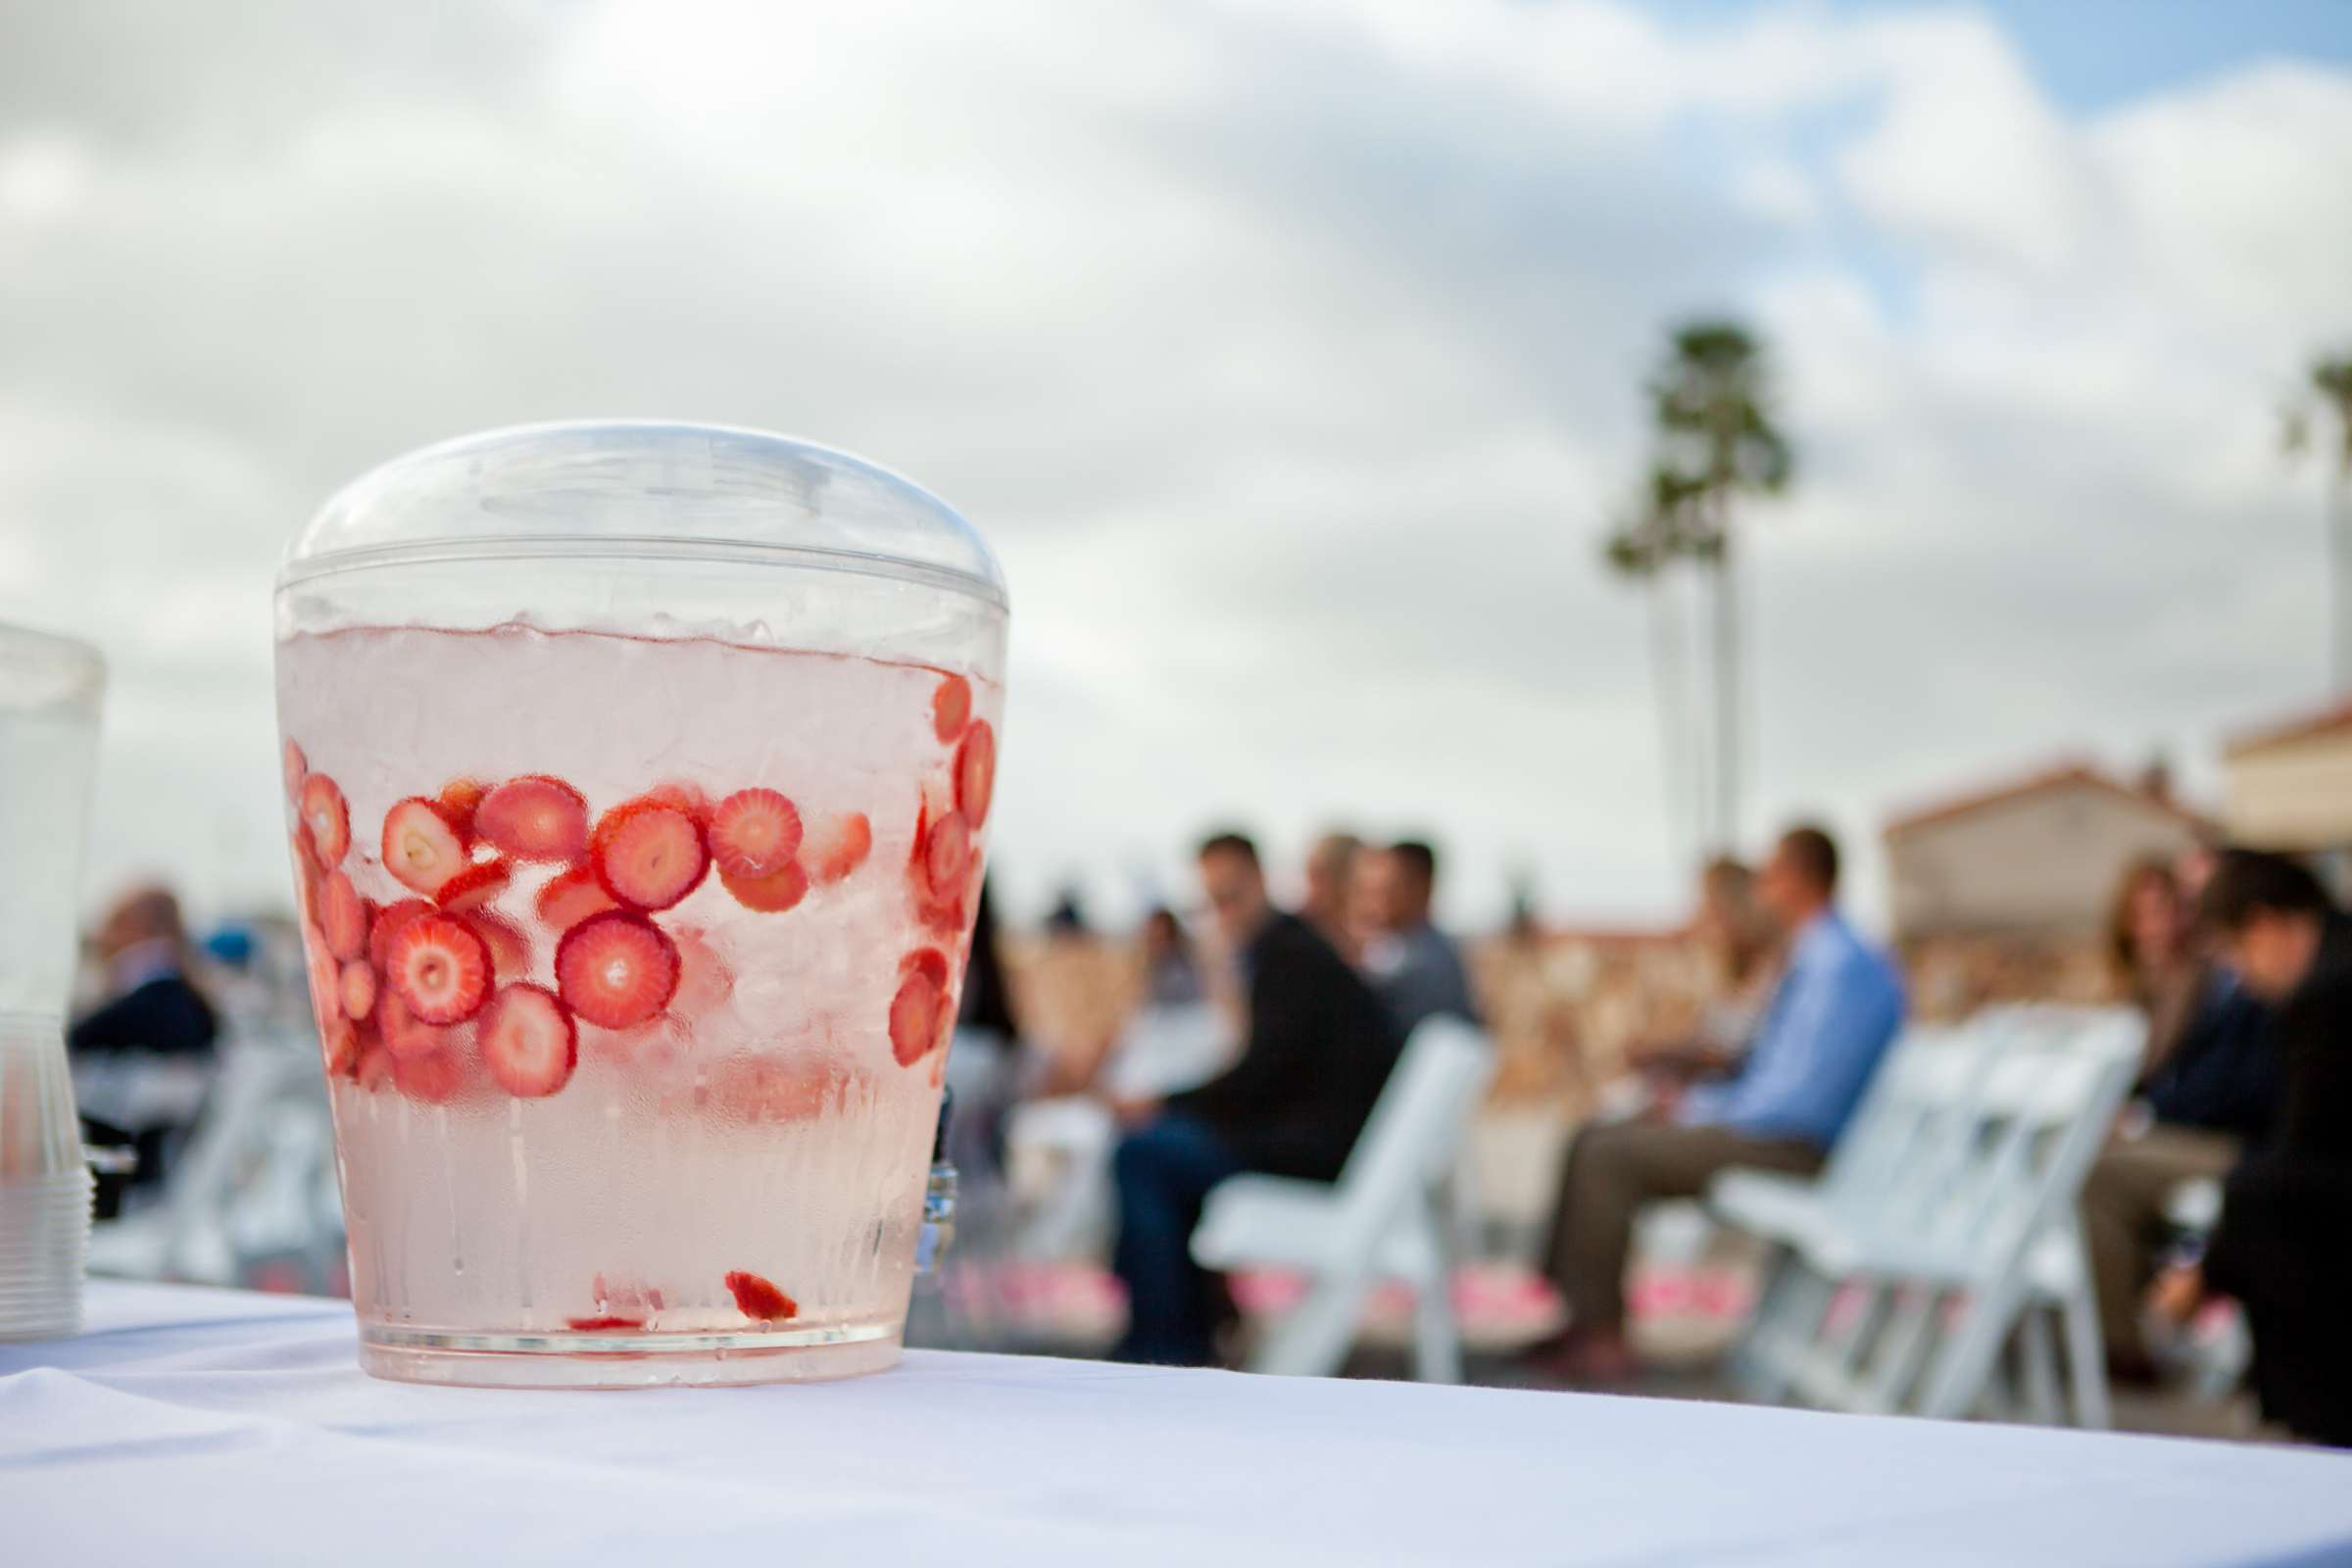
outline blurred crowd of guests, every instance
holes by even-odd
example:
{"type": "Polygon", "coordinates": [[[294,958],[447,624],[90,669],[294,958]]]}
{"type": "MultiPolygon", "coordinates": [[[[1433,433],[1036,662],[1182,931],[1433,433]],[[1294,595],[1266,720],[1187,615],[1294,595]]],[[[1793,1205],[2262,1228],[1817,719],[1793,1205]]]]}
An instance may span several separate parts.
{"type": "MultiPolygon", "coordinates": [[[[993,906],[984,891],[962,1007],[957,1055],[1020,1064],[959,1117],[965,1159],[1002,1160],[1004,1111],[1015,1099],[1089,1096],[1116,1119],[1114,1265],[1131,1306],[1120,1357],[1173,1365],[1218,1361],[1234,1313],[1221,1282],[1191,1262],[1189,1239],[1213,1187],[1244,1170],[1327,1182],[1339,1175],[1412,1030],[1435,1015],[1481,1019],[1462,947],[1433,921],[1440,857],[1419,839],[1374,845],[1335,832],[1312,845],[1297,907],[1278,908],[1255,844],[1230,831],[1200,845],[1199,928],[1159,906],[1142,924],[1128,992],[1044,1052],[1025,1040],[993,906]],[[1219,1066],[1156,1078],[1118,1070],[1137,1015],[1212,1019],[1219,1066]]],[[[2108,938],[2121,993],[2148,1017],[2146,1055],[2133,1096],[2087,1178],[2081,1206],[2113,1376],[2148,1380],[2169,1338],[2217,1294],[2241,1303],[2255,1342],[2254,1381],[2266,1414],[2302,1437],[2352,1445],[2352,1341],[2335,1318],[2352,1283],[2352,926],[2312,872],[2291,858],[2249,851],[2198,849],[2174,861],[2133,864],[2116,892],[2108,938]],[[2181,1223],[2177,1199],[2195,1182],[2219,1183],[2225,1198],[2207,1235],[2181,1223]]],[[[1703,868],[1688,941],[1706,956],[1710,987],[1680,1028],[1632,1038],[1615,1080],[1583,1116],[1562,1167],[1541,1261],[1568,1305],[1567,1329],[1529,1352],[1537,1367],[1580,1385],[1616,1383],[1634,1372],[1623,1289],[1635,1219],[1645,1202],[1697,1196],[1726,1167],[1818,1171],[1852,1114],[1907,1012],[1902,974],[1840,914],[1838,846],[1817,826],[1783,833],[1757,868],[1722,858],[1703,868]]],[[[148,886],[113,903],[88,941],[84,1006],[70,1035],[89,1142],[136,1151],[132,1194],[159,1190],[202,1103],[221,1027],[220,994],[247,982],[248,946],[229,932],[197,951],[170,891],[148,886]]],[[[107,1183],[102,1212],[122,1197],[107,1183]]]]}

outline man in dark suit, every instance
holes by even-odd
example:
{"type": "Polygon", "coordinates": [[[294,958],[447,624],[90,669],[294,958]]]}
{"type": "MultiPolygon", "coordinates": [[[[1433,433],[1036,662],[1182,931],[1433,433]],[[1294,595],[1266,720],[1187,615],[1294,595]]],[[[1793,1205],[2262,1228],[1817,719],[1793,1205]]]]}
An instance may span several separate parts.
{"type": "MultiPolygon", "coordinates": [[[[187,975],[188,950],[179,907],[172,894],[162,888],[141,888],[124,895],[112,906],[95,935],[95,945],[106,971],[109,999],[71,1026],[68,1039],[73,1059],[84,1067],[108,1059],[129,1065],[153,1060],[210,1065],[218,1028],[214,1010],[187,975]]],[[[194,1105],[175,1115],[132,1103],[126,1108],[85,1104],[86,1137],[95,1145],[133,1143],[139,1158],[131,1184],[144,1188],[161,1187],[169,1149],[193,1115],[194,1105]]],[[[109,1217],[120,1187],[101,1192],[99,1217],[109,1217]]]]}
{"type": "Polygon", "coordinates": [[[2345,1312],[2352,1299],[2352,928],[2309,870],[2284,857],[2233,850],[2224,855],[2204,895],[2203,913],[2220,938],[2223,956],[2254,996],[2277,1006],[2275,1029],[2285,1074],[2284,1096],[2267,1144],[2249,1153],[2227,1180],[2223,1212],[2200,1268],[2180,1268],[2158,1283],[2153,1303],[2158,1314],[2185,1322],[2208,1288],[2236,1298],[2245,1310],[2254,1345],[2254,1381],[2266,1414],[2307,1440],[2352,1446],[2352,1333],[2345,1312]]]}
{"type": "Polygon", "coordinates": [[[1248,996],[1248,1034],[1240,1057],[1224,1075],[1164,1102],[1114,1105],[1128,1129],[1113,1157],[1121,1222],[1113,1266],[1129,1291],[1130,1324],[1116,1358],[1161,1364],[1202,1364],[1212,1359],[1217,1284],[1192,1261],[1188,1244],[1209,1191],[1230,1176],[1249,1170],[1329,1182],[1339,1174],[1399,1053],[1399,1042],[1381,1004],[1337,952],[1304,921],[1272,908],[1255,848],[1239,833],[1210,838],[1200,853],[1200,874],[1215,922],[1239,959],[1248,996]]]}

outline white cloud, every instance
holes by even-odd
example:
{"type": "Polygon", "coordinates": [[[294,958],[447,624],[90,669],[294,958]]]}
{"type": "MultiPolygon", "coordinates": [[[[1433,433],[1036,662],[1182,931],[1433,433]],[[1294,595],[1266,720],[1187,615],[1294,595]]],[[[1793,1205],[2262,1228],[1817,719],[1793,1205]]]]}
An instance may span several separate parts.
{"type": "Polygon", "coordinates": [[[1802,5],[1672,32],[1632,5],[1312,0],[1282,4],[801,7],[615,1],[587,9],[480,8],[434,18],[284,3],[242,12],[243,25],[105,5],[20,10],[0,95],[0,613],[90,630],[118,666],[94,874],[173,866],[213,901],[275,896],[265,589],[282,539],[336,482],[424,439],[531,417],[649,411],[780,427],[881,457],[956,500],[1001,546],[1017,601],[1002,860],[1021,894],[1068,873],[1174,872],[1181,843],[1211,818],[1237,814],[1292,845],[1328,814],[1446,837],[1465,914],[1492,915],[1506,865],[1536,863],[1556,910],[1618,914],[1671,907],[1683,878],[1666,854],[1640,601],[1598,571],[1593,539],[1641,465],[1639,381],[1668,319],[1729,304],[1769,329],[1805,468],[1794,498],[1759,520],[1751,549],[1762,736],[1757,822],[1825,801],[1860,835],[1884,804],[2068,745],[2129,758],[2305,695],[2321,668],[2315,510],[2271,461],[2270,403],[2312,341],[2341,327],[2341,261],[2352,249],[2352,79],[2309,67],[2260,67],[2079,121],[2048,103],[1998,27],[1972,11],[1859,18],[1802,5]],[[1852,128],[1822,157],[1798,157],[1791,127],[1832,106],[1852,128]]]}

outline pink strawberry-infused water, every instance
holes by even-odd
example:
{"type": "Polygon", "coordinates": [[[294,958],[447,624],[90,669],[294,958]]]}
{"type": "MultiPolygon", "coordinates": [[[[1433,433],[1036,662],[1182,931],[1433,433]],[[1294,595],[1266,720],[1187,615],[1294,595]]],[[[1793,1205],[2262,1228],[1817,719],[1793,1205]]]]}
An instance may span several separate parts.
{"type": "Polygon", "coordinates": [[[723,643],[515,627],[473,633],[387,627],[292,636],[278,662],[291,833],[331,1093],[364,1358],[401,1376],[474,1382],[466,1358],[514,1349],[573,1351],[494,1379],[574,1384],[665,1382],[664,1366],[693,1381],[845,1375],[895,1360],[906,1304],[944,1059],[978,888],[1000,690],[922,666],[723,643]],[[578,841],[495,819],[483,792],[530,779],[505,800],[580,800],[591,845],[563,859],[517,858],[578,841]],[[598,937],[600,919],[641,946],[559,965],[566,926],[598,937]],[[413,956],[426,906],[480,938],[413,956]],[[775,796],[799,816],[801,845],[778,868],[775,796]],[[429,851],[462,843],[464,874],[444,876],[429,851]],[[470,1013],[430,1031],[416,1022],[427,1005],[470,1013]],[[676,842],[622,831],[650,811],[676,842]],[[425,871],[399,825],[423,821],[425,871]],[[497,1033],[511,1011],[534,1024],[528,1036],[497,1033]],[[626,864],[599,858],[644,840],[626,864]],[[631,967],[639,949],[676,958],[631,967]],[[715,857],[699,875],[679,853],[715,857]],[[651,1017],[612,1022],[651,1001],[651,1017]]]}

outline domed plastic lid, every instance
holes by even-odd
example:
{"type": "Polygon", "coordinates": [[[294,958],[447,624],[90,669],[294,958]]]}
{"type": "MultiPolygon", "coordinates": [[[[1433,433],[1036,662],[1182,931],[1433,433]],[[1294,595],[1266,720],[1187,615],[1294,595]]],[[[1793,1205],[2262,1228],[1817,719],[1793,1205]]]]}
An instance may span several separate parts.
{"type": "Polygon", "coordinates": [[[295,536],[282,561],[280,586],[359,567],[449,560],[514,560],[540,557],[705,559],[794,564],[924,581],[1005,606],[1004,574],[980,534],[941,500],[893,472],[837,451],[749,429],[659,422],[595,422],[518,427],[464,437],[398,458],[346,486],[295,536]]]}

